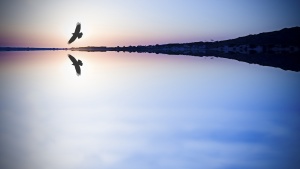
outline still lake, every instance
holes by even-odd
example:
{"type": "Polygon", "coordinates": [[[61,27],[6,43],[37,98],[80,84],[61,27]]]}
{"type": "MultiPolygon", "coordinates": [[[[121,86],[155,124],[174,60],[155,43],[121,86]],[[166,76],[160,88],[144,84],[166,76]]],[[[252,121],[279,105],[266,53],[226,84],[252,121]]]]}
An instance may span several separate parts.
{"type": "Polygon", "coordinates": [[[255,65],[222,58],[138,53],[59,51],[18,51],[16,52],[0,52],[0,168],[11,169],[17,168],[30,169],[166,169],[186,168],[227,169],[300,168],[300,72],[287,71],[277,68],[255,65]],[[81,77],[77,75],[67,54],[72,55],[83,62],[81,77]]]}

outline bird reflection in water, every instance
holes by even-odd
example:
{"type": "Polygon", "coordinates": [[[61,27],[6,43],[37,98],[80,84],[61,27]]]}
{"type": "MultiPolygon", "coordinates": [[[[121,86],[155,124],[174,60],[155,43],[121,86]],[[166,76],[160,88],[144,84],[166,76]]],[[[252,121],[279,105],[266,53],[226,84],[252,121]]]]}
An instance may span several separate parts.
{"type": "Polygon", "coordinates": [[[68,54],[68,56],[73,63],[72,65],[74,65],[78,76],[81,75],[81,70],[82,69],[79,67],[83,65],[82,61],[78,59],[78,62],[72,55],[68,54]]]}

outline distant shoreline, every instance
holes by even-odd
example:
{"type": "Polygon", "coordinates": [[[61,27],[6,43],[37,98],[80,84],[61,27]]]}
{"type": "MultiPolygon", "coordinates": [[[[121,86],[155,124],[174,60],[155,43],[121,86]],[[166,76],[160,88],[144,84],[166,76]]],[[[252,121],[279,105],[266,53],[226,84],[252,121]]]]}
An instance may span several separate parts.
{"type": "Polygon", "coordinates": [[[280,68],[284,70],[300,71],[300,27],[295,27],[291,28],[287,28],[277,31],[262,33],[255,35],[250,35],[229,40],[210,42],[201,42],[164,44],[158,45],[160,44],[144,46],[139,45],[137,46],[110,47],[102,46],[98,47],[94,46],[65,48],[46,48],[24,47],[0,47],[0,51],[48,51],[65,50],[91,52],[105,52],[110,51],[121,52],[154,53],[158,54],[181,55],[186,55],[202,57],[205,56],[212,56],[226,58],[254,64],[258,64],[264,66],[268,66],[280,68]]]}

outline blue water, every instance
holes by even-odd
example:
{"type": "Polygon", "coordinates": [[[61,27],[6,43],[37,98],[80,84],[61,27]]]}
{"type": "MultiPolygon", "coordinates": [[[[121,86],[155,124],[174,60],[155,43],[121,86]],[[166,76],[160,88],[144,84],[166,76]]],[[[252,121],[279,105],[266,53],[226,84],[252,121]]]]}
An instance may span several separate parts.
{"type": "Polygon", "coordinates": [[[0,52],[0,168],[51,169],[122,169],[127,168],[134,169],[199,168],[216,169],[259,168],[299,168],[300,152],[300,105],[300,73],[240,62],[233,60],[211,57],[176,56],[172,55],[131,53],[102,52],[50,51],[29,51],[25,52],[0,52]],[[83,62],[82,75],[78,77],[67,54],[71,54],[83,62]]]}

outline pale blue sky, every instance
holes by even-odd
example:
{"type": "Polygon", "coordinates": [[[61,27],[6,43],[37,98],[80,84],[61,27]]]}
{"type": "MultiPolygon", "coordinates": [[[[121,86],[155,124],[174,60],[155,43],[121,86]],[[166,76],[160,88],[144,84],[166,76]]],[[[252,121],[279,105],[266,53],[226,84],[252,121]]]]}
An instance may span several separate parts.
{"type": "MultiPolygon", "coordinates": [[[[299,168],[300,141],[299,132],[300,79],[299,72],[285,71],[277,68],[255,65],[222,58],[165,55],[113,52],[85,52],[71,51],[73,56],[83,61],[82,75],[78,77],[68,57],[69,51],[32,51],[28,52],[0,52],[0,168],[51,169],[106,169],[141,168],[150,169],[183,168],[230,169],[299,168]]],[[[116,46],[130,45],[219,40],[234,38],[245,35],[277,30],[287,27],[300,26],[299,16],[299,1],[283,0],[147,0],[98,0],[63,1],[59,0],[44,1],[34,0],[8,0],[0,2],[0,46],[66,47],[87,46],[116,46]],[[82,22],[83,38],[71,44],[67,44],[77,22],[82,22]]]]}
{"type": "Polygon", "coordinates": [[[127,0],[105,0],[94,1],[90,0],[82,1],[65,1],[57,0],[47,1],[25,0],[13,0],[11,1],[1,1],[0,12],[1,18],[0,46],[22,46],[55,47],[86,46],[92,45],[97,46],[139,45],[199,41],[222,40],[269,31],[279,30],[286,27],[300,26],[300,2],[295,0],[195,0],[127,0]],[[75,28],[76,22],[81,22],[82,26],[83,38],[70,45],[66,44],[75,28]]]}

